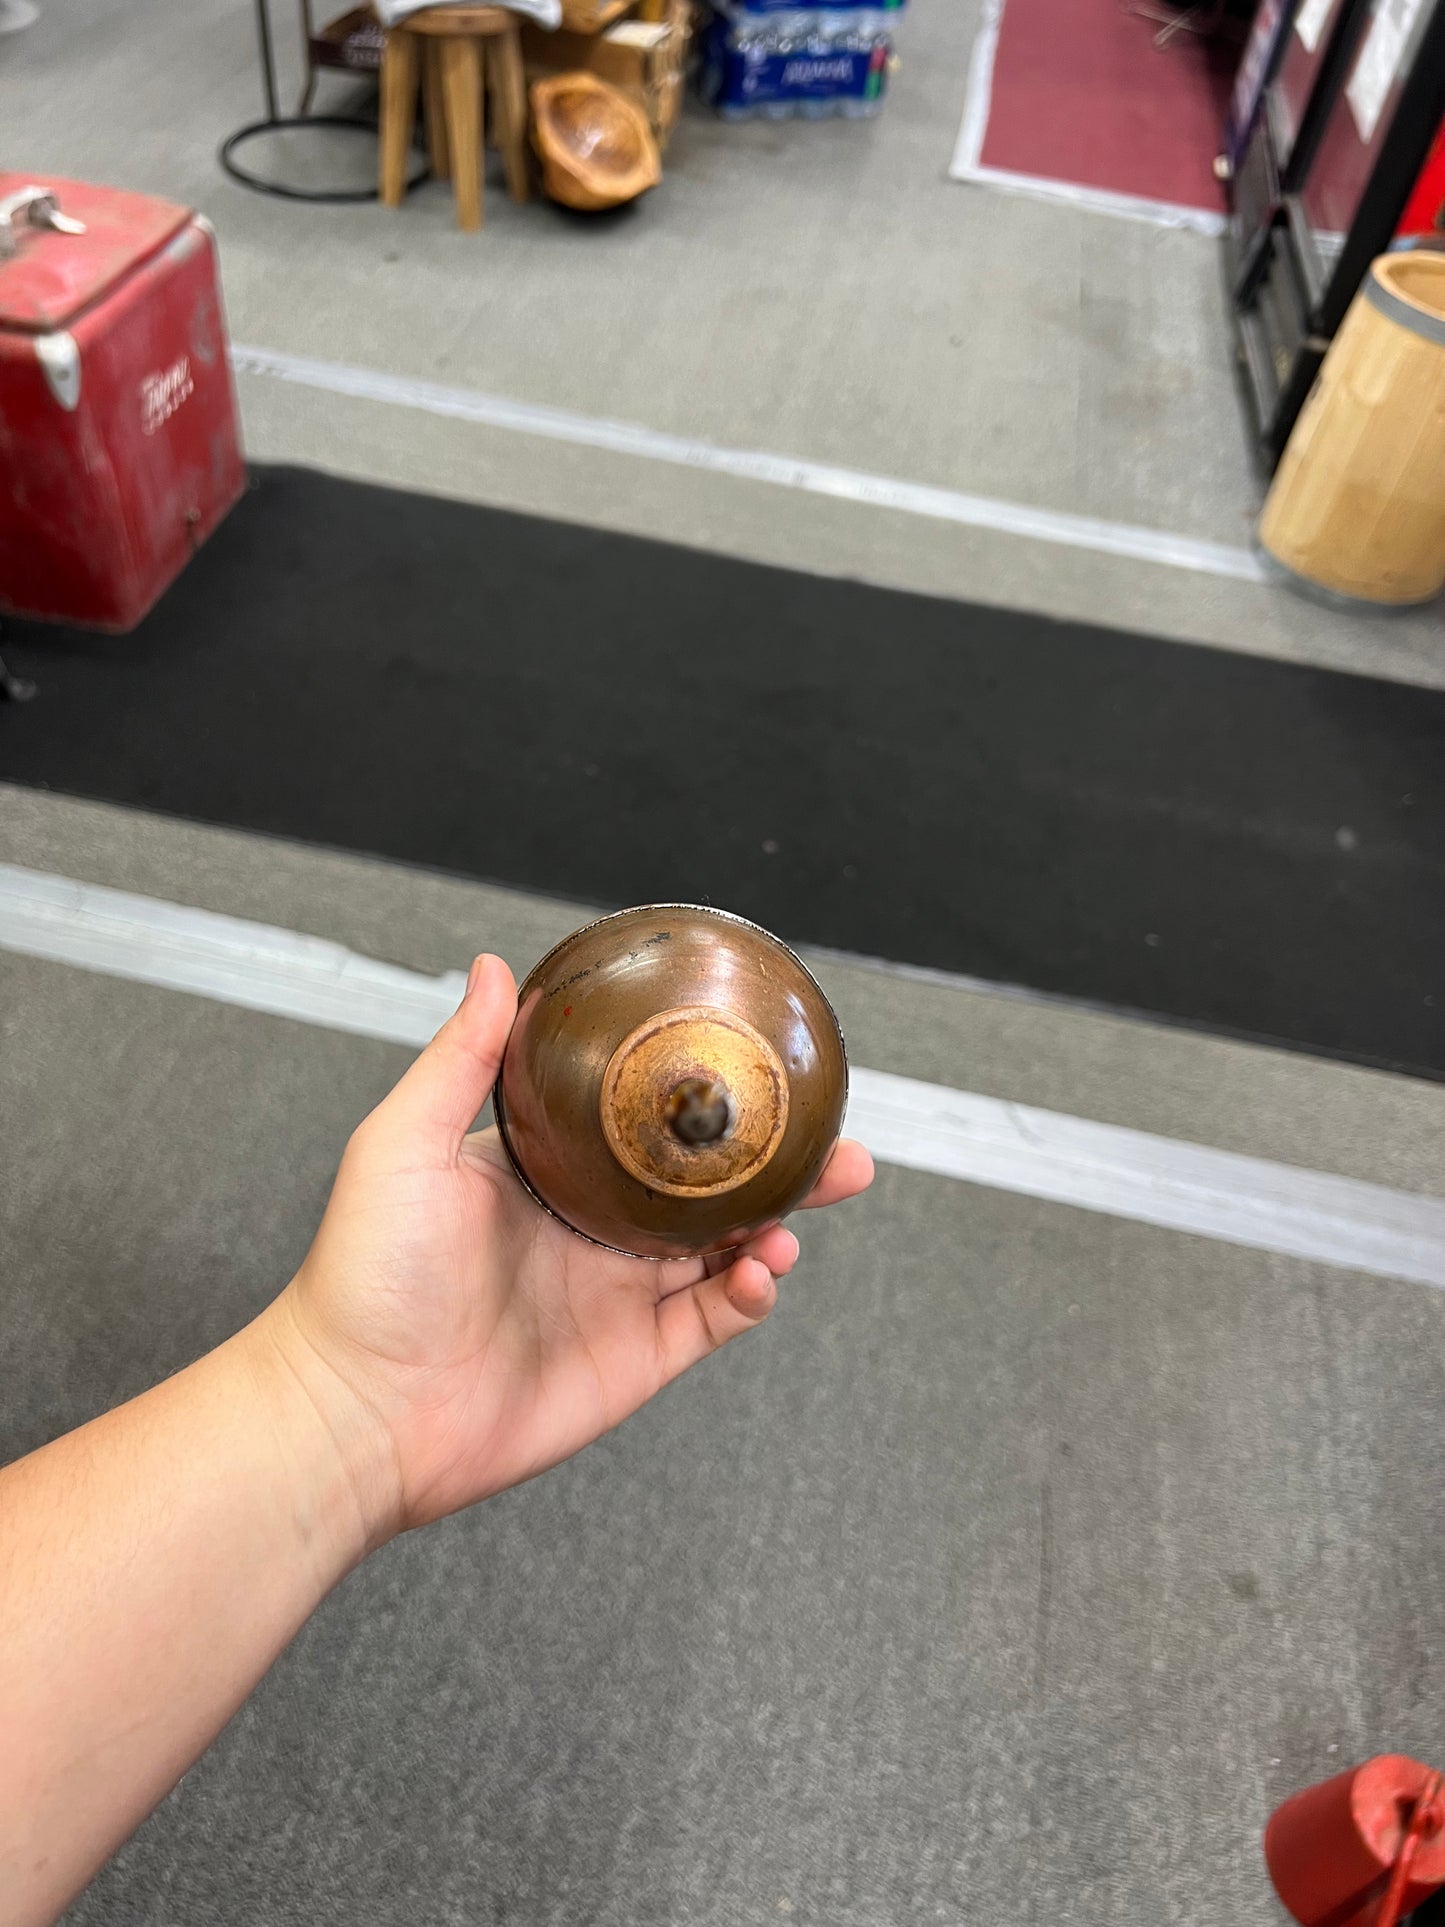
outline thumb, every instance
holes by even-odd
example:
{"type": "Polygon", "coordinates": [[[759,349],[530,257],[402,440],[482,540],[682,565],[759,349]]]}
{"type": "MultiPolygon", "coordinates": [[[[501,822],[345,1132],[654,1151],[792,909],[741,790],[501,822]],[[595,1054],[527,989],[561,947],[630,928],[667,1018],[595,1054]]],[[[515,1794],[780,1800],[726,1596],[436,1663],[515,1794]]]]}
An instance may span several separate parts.
{"type": "Polygon", "coordinates": [[[412,1134],[454,1154],[492,1091],[516,1012],[517,988],[508,966],[496,955],[484,954],[474,960],[461,1004],[379,1107],[389,1127],[412,1134]]]}

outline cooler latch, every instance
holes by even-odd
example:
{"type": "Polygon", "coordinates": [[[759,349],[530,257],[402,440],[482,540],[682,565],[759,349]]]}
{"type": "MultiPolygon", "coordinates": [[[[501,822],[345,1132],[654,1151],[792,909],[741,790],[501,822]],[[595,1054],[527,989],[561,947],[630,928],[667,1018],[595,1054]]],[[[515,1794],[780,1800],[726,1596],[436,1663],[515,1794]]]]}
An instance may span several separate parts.
{"type": "Polygon", "coordinates": [[[85,224],[61,212],[57,197],[52,190],[33,184],[21,188],[0,200],[0,259],[12,258],[18,251],[17,223],[22,221],[35,228],[46,229],[69,235],[80,235],[86,232],[85,224]]]}

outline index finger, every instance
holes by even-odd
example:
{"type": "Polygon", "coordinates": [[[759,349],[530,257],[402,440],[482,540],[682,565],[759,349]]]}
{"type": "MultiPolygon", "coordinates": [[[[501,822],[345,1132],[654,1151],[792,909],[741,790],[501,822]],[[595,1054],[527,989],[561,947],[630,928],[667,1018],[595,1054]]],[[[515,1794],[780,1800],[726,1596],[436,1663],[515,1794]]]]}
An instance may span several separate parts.
{"type": "MultiPolygon", "coordinates": [[[[853,1140],[843,1139],[836,1146],[820,1179],[798,1209],[817,1208],[839,1203],[866,1190],[874,1176],[873,1159],[865,1147],[853,1140]]],[[[739,1255],[738,1248],[706,1258],[666,1260],[655,1266],[659,1286],[658,1297],[663,1298],[697,1283],[704,1277],[723,1269],[739,1255]]],[[[739,1249],[746,1254],[756,1240],[739,1249]]]]}
{"type": "Polygon", "coordinates": [[[864,1192],[871,1183],[874,1175],[874,1161],[864,1146],[856,1141],[844,1138],[839,1141],[814,1189],[802,1202],[800,1209],[827,1207],[864,1192]]]}

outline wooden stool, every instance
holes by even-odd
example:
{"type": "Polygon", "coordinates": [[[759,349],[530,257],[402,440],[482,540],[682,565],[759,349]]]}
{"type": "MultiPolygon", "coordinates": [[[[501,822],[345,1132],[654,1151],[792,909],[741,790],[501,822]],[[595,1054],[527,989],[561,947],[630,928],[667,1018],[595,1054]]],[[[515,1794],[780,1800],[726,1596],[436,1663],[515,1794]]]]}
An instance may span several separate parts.
{"type": "Polygon", "coordinates": [[[424,82],[424,117],[430,165],[436,176],[452,179],[459,228],[470,231],[481,229],[483,219],[484,85],[489,86],[510,197],[519,203],[528,200],[526,91],[517,17],[499,6],[453,4],[426,7],[387,32],[382,62],[380,94],[380,200],[389,207],[399,206],[405,194],[406,162],[415,121],[418,84],[424,82]]]}

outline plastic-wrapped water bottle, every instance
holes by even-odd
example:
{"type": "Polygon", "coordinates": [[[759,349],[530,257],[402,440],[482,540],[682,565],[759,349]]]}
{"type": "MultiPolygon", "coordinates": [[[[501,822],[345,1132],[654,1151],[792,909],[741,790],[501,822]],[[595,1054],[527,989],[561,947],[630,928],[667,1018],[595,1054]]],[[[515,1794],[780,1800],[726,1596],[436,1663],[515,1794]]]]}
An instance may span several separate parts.
{"type": "Polygon", "coordinates": [[[881,108],[891,50],[890,30],[902,8],[880,0],[862,6],[851,0],[833,0],[806,8],[778,6],[775,0],[714,0],[715,16],[704,43],[703,92],[726,118],[867,117],[881,108]]]}

